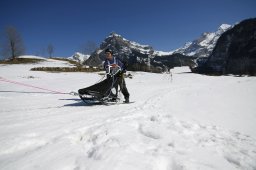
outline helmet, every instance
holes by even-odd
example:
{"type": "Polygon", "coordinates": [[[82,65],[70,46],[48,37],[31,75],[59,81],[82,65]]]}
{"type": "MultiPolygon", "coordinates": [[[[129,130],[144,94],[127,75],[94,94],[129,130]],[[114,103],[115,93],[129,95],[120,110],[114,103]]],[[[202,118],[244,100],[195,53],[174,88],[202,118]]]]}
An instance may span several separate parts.
{"type": "Polygon", "coordinates": [[[105,51],[105,53],[109,52],[109,53],[113,54],[113,51],[111,49],[107,48],[105,51]]]}

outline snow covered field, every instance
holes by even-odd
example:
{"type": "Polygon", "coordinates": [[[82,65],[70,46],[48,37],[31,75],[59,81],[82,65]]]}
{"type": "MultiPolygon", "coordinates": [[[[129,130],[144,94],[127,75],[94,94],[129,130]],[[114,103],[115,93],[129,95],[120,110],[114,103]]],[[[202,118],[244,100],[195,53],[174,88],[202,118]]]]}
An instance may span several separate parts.
{"type": "MultiPolygon", "coordinates": [[[[132,73],[135,78],[126,80],[131,96],[130,100],[136,103],[105,106],[101,105],[87,106],[75,96],[64,94],[54,94],[50,92],[0,81],[0,170],[7,170],[200,170],[256,170],[256,89],[256,77],[241,77],[227,76],[213,77],[188,73],[189,69],[185,67],[172,69],[173,76],[166,74],[158,74],[139,72],[132,73]]],[[[96,73],[53,73],[28,71],[31,67],[50,66],[65,66],[69,64],[62,61],[48,60],[37,64],[9,65],[0,65],[0,77],[19,82],[63,92],[70,92],[97,82],[102,77],[96,73]]]]}

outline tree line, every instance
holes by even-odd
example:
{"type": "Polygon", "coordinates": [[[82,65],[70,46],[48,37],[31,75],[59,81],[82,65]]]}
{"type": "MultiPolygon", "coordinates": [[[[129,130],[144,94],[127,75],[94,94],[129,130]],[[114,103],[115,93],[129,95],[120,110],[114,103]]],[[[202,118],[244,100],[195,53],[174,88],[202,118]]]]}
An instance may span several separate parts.
{"type": "MultiPolygon", "coordinates": [[[[26,54],[26,50],[24,42],[22,36],[18,30],[13,26],[7,26],[4,31],[2,35],[0,47],[0,59],[7,59],[14,60],[18,57],[26,54]]],[[[83,44],[80,46],[78,51],[84,54],[90,54],[96,50],[97,48],[97,44],[93,41],[87,41],[87,42],[83,44]]],[[[49,43],[46,48],[44,48],[42,53],[44,53],[40,55],[45,55],[46,52],[47,54],[47,56],[51,58],[52,57],[54,56],[55,50],[55,46],[51,43],[49,43]]],[[[37,55],[39,54],[34,54],[37,55]]]]}

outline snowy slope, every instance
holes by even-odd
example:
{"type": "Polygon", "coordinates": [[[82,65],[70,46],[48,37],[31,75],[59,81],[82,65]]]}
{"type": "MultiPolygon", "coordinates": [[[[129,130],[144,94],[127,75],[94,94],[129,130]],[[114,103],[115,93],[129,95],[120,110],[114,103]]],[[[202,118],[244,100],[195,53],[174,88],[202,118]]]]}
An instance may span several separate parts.
{"type": "MultiPolygon", "coordinates": [[[[36,59],[40,59],[44,61],[42,61],[32,65],[31,68],[34,67],[75,67],[75,65],[71,64],[67,61],[63,61],[52,59],[42,57],[38,56],[29,55],[26,55],[18,57],[21,58],[25,58],[36,59]]],[[[29,67],[29,65],[18,65],[20,66],[16,68],[26,69],[26,67],[29,67]]]]}
{"type": "Polygon", "coordinates": [[[102,77],[96,73],[50,73],[29,71],[34,65],[27,64],[25,65],[0,65],[0,127],[0,169],[7,170],[99,170],[194,170],[202,169],[207,170],[256,170],[256,123],[255,107],[256,93],[255,89],[256,77],[229,77],[225,76],[215,77],[186,73],[189,69],[185,67],[173,69],[172,74],[158,74],[138,72],[134,72],[134,78],[126,80],[128,88],[131,94],[131,100],[136,103],[105,106],[99,105],[87,106],[75,96],[53,93],[1,81],[3,78],[62,92],[67,92],[91,85],[102,77]]]}
{"type": "Polygon", "coordinates": [[[168,52],[160,51],[154,51],[154,55],[159,56],[163,56],[172,55],[173,53],[173,51],[168,52]]]}

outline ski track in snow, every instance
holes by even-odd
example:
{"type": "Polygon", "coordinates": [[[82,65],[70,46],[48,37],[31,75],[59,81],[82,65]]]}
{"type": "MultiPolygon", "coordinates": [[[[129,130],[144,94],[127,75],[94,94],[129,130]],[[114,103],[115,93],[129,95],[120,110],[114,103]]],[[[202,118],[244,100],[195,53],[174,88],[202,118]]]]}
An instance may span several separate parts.
{"type": "MultiPolygon", "coordinates": [[[[73,96],[66,96],[55,94],[31,93],[19,94],[15,97],[13,93],[1,93],[0,99],[4,106],[0,111],[1,118],[0,123],[0,169],[7,170],[29,170],[33,169],[64,170],[132,170],[195,170],[199,169],[208,170],[230,170],[234,169],[249,170],[256,170],[256,142],[255,138],[237,131],[230,130],[214,125],[204,124],[195,120],[182,120],[174,116],[171,110],[162,106],[171,96],[180,94],[191,88],[190,84],[183,83],[178,85],[170,83],[169,79],[164,78],[163,83],[159,88],[154,82],[161,79],[161,75],[137,72],[134,79],[127,82],[132,95],[137,96],[136,102],[127,105],[93,106],[87,106],[73,96]],[[136,76],[147,79],[152,76],[157,80],[149,81],[143,81],[136,78],[136,76]],[[143,89],[148,82],[152,82],[152,87],[143,89]],[[22,101],[22,97],[29,101],[24,101],[20,103],[13,102],[12,100],[22,101]],[[134,81],[134,86],[129,86],[131,81],[134,81]],[[142,90],[134,90],[135,86],[142,90]],[[136,95],[132,92],[141,93],[136,95]]],[[[31,72],[27,70],[22,74],[33,74],[39,78],[33,81],[40,81],[45,80],[44,73],[31,72]]],[[[14,91],[20,91],[18,87],[5,85],[0,85],[1,90],[6,91],[10,88],[14,91]]],[[[0,70],[8,73],[8,69],[20,66],[6,66],[0,70]]],[[[79,80],[78,85],[73,85],[75,89],[83,84],[84,80],[79,80]]],[[[88,79],[92,81],[98,78],[91,78],[97,74],[89,74],[88,79]]],[[[63,74],[52,74],[57,78],[62,78],[63,74]]],[[[12,75],[5,74],[11,78],[16,74],[12,75]]],[[[50,79],[50,85],[55,81],[50,79]]],[[[70,78],[74,75],[66,75],[70,78]]],[[[64,86],[69,87],[70,83],[64,86]]]]}

